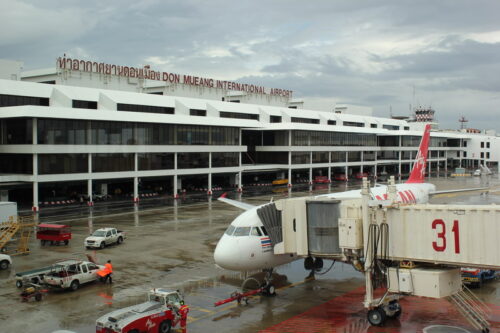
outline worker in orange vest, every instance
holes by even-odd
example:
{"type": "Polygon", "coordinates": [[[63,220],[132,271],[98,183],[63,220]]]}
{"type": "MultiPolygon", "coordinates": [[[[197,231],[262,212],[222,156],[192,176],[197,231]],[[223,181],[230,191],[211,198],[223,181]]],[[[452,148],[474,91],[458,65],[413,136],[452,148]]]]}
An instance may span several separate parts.
{"type": "Polygon", "coordinates": [[[180,328],[181,326],[182,333],[187,333],[187,318],[189,310],[189,308],[182,300],[181,304],[182,304],[178,311],[178,312],[180,316],[180,328]]]}
{"type": "Polygon", "coordinates": [[[109,280],[110,285],[112,282],[112,275],[113,269],[111,264],[111,260],[108,260],[103,269],[98,271],[97,274],[102,278],[104,283],[105,283],[109,280]]]}

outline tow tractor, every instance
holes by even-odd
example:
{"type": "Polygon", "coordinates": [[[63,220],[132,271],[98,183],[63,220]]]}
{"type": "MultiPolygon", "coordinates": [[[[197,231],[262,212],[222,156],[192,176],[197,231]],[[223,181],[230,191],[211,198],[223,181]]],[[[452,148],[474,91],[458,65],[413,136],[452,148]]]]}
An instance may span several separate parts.
{"type": "Polygon", "coordinates": [[[178,291],[174,291],[161,288],[149,290],[147,297],[147,301],[143,303],[113,311],[97,319],[96,324],[96,333],[128,333],[151,332],[167,333],[180,322],[181,317],[179,313],[179,309],[184,303],[183,297],[178,291]]]}

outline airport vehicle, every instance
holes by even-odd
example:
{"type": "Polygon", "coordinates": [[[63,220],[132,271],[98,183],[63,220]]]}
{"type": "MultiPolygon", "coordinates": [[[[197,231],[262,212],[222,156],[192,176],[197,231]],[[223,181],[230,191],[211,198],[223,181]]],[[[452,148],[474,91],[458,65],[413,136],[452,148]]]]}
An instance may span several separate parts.
{"type": "Polygon", "coordinates": [[[485,281],[495,279],[497,276],[497,272],[494,270],[490,270],[474,268],[461,268],[462,281],[464,284],[468,284],[473,285],[480,288],[485,281]]]}
{"type": "Polygon", "coordinates": [[[8,269],[11,264],[12,264],[12,260],[10,256],[5,254],[0,254],[0,270],[4,270],[8,269]]]}
{"type": "MultiPolygon", "coordinates": [[[[275,255],[272,246],[269,236],[262,222],[259,210],[265,206],[273,204],[266,204],[259,206],[255,206],[235,200],[230,200],[223,195],[219,200],[245,210],[234,220],[220,239],[214,252],[215,263],[222,268],[235,271],[246,271],[263,270],[267,272],[266,280],[270,279],[273,268],[298,259],[293,255],[275,255]]],[[[406,204],[419,203],[427,203],[430,195],[454,192],[459,192],[476,189],[437,191],[434,185],[429,183],[424,183],[425,170],[430,136],[430,125],[426,125],[425,129],[411,174],[406,183],[395,185],[397,202],[406,204]]],[[[350,199],[361,198],[361,190],[352,190],[347,192],[333,193],[316,196],[315,198],[350,199]]],[[[385,184],[370,188],[371,199],[383,202],[388,199],[388,188],[385,184]]],[[[307,258],[303,264],[307,270],[322,268],[322,258],[307,258]]]]}
{"type": "Polygon", "coordinates": [[[473,172],[473,176],[481,176],[481,169],[477,169],[473,172]]]}
{"type": "Polygon", "coordinates": [[[272,181],[272,185],[284,185],[288,184],[288,179],[276,179],[272,181]]]}
{"type": "Polygon", "coordinates": [[[22,272],[16,273],[15,278],[16,282],[16,287],[20,288],[29,283],[42,284],[44,279],[45,275],[51,271],[52,267],[53,266],[47,266],[41,268],[22,272]]]}
{"type": "Polygon", "coordinates": [[[370,177],[369,176],[369,173],[365,172],[358,172],[353,176],[357,179],[361,179],[370,177]]]}
{"type": "Polygon", "coordinates": [[[180,319],[178,311],[184,303],[183,297],[179,292],[161,288],[149,290],[146,302],[110,312],[97,319],[96,324],[96,333],[127,333],[150,332],[169,333],[171,329],[177,325],[180,319]]]}
{"type": "Polygon", "coordinates": [[[52,266],[50,271],[44,275],[43,281],[47,286],[62,289],[70,289],[73,291],[77,290],[80,286],[82,284],[93,282],[99,279],[97,271],[105,267],[94,263],[80,260],[71,259],[58,262],[52,266]]]}
{"type": "Polygon", "coordinates": [[[94,248],[98,248],[103,249],[108,245],[116,243],[117,244],[121,244],[125,238],[125,233],[115,228],[102,228],[97,230],[90,236],[85,239],[84,244],[87,249],[94,248]]]}
{"type": "Polygon", "coordinates": [[[44,295],[48,294],[48,289],[44,288],[40,285],[32,283],[29,283],[23,290],[21,294],[20,293],[21,299],[22,301],[26,302],[33,298],[37,301],[41,301],[44,295]]]}
{"type": "Polygon", "coordinates": [[[67,225],[49,224],[40,224],[37,226],[36,239],[40,240],[42,246],[49,242],[50,242],[51,246],[53,244],[65,243],[63,244],[68,245],[70,239],[72,238],[71,227],[67,225]]]}
{"type": "Polygon", "coordinates": [[[339,181],[347,181],[347,177],[346,174],[335,174],[334,176],[334,180],[339,181]]]}
{"type": "Polygon", "coordinates": [[[317,184],[328,184],[329,182],[329,180],[327,176],[316,176],[314,179],[314,183],[317,184]]]}

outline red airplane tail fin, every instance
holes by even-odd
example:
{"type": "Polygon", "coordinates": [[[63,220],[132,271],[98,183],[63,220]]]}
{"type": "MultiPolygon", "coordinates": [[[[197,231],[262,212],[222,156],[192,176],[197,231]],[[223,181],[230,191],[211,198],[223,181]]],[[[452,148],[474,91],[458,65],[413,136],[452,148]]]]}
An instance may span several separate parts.
{"type": "Polygon", "coordinates": [[[430,124],[427,124],[424,131],[416,158],[409,178],[405,183],[423,183],[425,178],[425,172],[428,153],[429,142],[430,138],[430,128],[431,128],[430,124]]]}

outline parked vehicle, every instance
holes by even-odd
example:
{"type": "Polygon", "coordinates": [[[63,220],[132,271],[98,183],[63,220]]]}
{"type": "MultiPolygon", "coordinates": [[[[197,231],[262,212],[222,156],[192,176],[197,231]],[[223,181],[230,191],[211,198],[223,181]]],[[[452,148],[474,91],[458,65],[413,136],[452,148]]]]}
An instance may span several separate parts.
{"type": "Polygon", "coordinates": [[[316,176],[314,179],[314,183],[319,184],[328,184],[329,182],[329,180],[327,176],[316,176]]]}
{"type": "Polygon", "coordinates": [[[180,292],[159,288],[149,291],[147,301],[143,303],[113,311],[97,319],[96,324],[96,333],[117,333],[152,332],[167,333],[178,324],[180,317],[178,311],[184,302],[180,292]]]}
{"type": "Polygon", "coordinates": [[[284,185],[288,184],[288,179],[276,179],[272,181],[272,185],[284,185]]]}
{"type": "Polygon", "coordinates": [[[477,169],[473,172],[473,176],[481,176],[481,169],[477,169]]]}
{"type": "Polygon", "coordinates": [[[54,244],[65,243],[63,244],[68,245],[70,239],[72,238],[71,227],[67,225],[49,224],[39,224],[37,227],[36,239],[40,239],[42,247],[49,241],[51,245],[54,244]]]}
{"type": "Polygon", "coordinates": [[[346,175],[344,174],[335,174],[334,177],[335,180],[338,181],[346,181],[347,179],[346,175]]]}
{"type": "Polygon", "coordinates": [[[117,244],[121,244],[125,238],[125,233],[115,228],[102,228],[97,230],[90,236],[85,239],[84,244],[87,249],[96,248],[104,249],[108,245],[116,243],[117,244]]]}
{"type": "Polygon", "coordinates": [[[16,282],[16,287],[20,288],[29,283],[40,284],[42,284],[44,279],[45,275],[51,271],[52,267],[53,266],[46,266],[48,267],[44,267],[27,271],[16,273],[15,278],[16,282]]]}
{"type": "Polygon", "coordinates": [[[489,270],[474,268],[461,268],[462,281],[464,284],[468,284],[473,285],[480,288],[485,281],[495,279],[497,276],[497,271],[493,270],[489,270]]]}
{"type": "Polygon", "coordinates": [[[12,260],[10,256],[9,255],[1,254],[0,255],[0,270],[4,270],[8,269],[11,264],[12,264],[12,260]]]}
{"type": "Polygon", "coordinates": [[[358,172],[353,176],[357,179],[363,179],[364,177],[368,178],[369,177],[369,173],[365,172],[358,172]]]}
{"type": "Polygon", "coordinates": [[[98,265],[90,262],[72,259],[56,263],[52,266],[50,271],[45,275],[43,280],[46,285],[53,288],[77,290],[82,284],[93,282],[99,279],[97,271],[104,268],[104,266],[98,265]]]}

